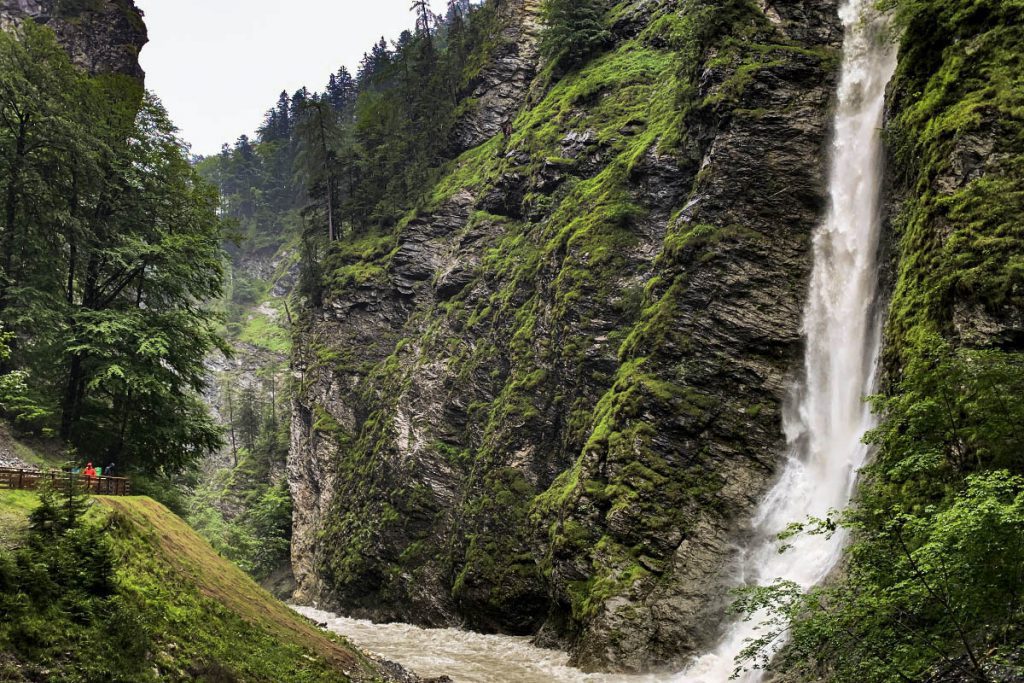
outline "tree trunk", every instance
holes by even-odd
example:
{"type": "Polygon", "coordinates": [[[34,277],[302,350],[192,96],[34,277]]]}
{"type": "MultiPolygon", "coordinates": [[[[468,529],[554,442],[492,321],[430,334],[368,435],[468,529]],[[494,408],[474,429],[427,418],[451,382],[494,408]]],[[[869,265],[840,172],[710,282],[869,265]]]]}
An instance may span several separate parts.
{"type": "Polygon", "coordinates": [[[14,280],[14,255],[17,212],[21,191],[21,179],[27,146],[28,121],[26,117],[19,118],[18,134],[15,143],[15,154],[10,170],[5,200],[5,220],[3,237],[2,254],[3,280],[0,284],[0,315],[9,306],[8,291],[14,280]]]}
{"type": "Polygon", "coordinates": [[[233,467],[237,469],[238,463],[236,437],[234,423],[233,407],[232,396],[230,386],[226,386],[226,393],[228,412],[228,416],[230,439],[233,461],[233,467]]]}
{"type": "Polygon", "coordinates": [[[335,183],[330,165],[329,149],[327,144],[323,105],[319,104],[317,109],[322,151],[324,160],[324,168],[327,185],[326,191],[329,241],[333,242],[336,238],[336,234],[334,222],[334,187],[335,183]]]}
{"type": "Polygon", "coordinates": [[[71,355],[62,408],[60,438],[64,442],[70,442],[75,425],[78,419],[83,392],[84,377],[83,368],[84,357],[79,352],[71,355]]]}

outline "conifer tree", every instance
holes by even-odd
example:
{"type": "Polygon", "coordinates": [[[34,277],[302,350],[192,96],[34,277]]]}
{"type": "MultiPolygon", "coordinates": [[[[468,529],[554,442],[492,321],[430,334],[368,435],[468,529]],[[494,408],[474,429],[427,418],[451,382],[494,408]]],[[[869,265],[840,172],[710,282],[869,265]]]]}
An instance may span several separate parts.
{"type": "Polygon", "coordinates": [[[357,95],[357,90],[355,82],[347,68],[342,66],[337,73],[330,76],[324,96],[328,103],[340,114],[345,118],[350,118],[354,109],[355,102],[357,95]]]}
{"type": "Polygon", "coordinates": [[[606,26],[605,15],[607,8],[607,0],[545,0],[541,13],[545,27],[540,43],[542,54],[559,68],[568,70],[580,66],[584,61],[602,48],[610,39],[611,35],[606,26]]]}
{"type": "Polygon", "coordinates": [[[430,8],[430,4],[429,0],[414,0],[411,6],[410,11],[414,12],[416,16],[415,28],[418,35],[426,37],[429,45],[432,46],[430,39],[432,20],[433,13],[430,8]]]}
{"type": "Polygon", "coordinates": [[[374,45],[369,53],[364,54],[357,76],[359,90],[363,92],[372,87],[378,76],[382,75],[390,64],[392,55],[386,40],[382,37],[379,42],[374,45]]]}
{"type": "Polygon", "coordinates": [[[338,131],[337,119],[334,111],[323,99],[315,97],[305,101],[297,126],[297,138],[299,150],[296,160],[296,172],[304,181],[313,202],[307,211],[322,210],[326,225],[328,241],[334,241],[338,236],[337,228],[338,182],[336,162],[337,157],[336,150],[338,131]]]}

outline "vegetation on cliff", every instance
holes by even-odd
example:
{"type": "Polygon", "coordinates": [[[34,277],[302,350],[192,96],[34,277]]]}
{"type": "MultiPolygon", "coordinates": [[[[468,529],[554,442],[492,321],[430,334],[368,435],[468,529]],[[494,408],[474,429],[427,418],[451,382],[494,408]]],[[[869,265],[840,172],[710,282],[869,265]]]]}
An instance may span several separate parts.
{"type": "MultiPolygon", "coordinates": [[[[798,350],[798,321],[789,308],[754,299],[795,300],[803,286],[801,255],[821,205],[814,166],[825,139],[824,119],[835,60],[826,13],[777,26],[754,3],[670,3],[656,7],[626,2],[601,6],[600,25],[607,38],[559,71],[536,59],[534,35],[516,42],[514,68],[536,77],[511,104],[482,111],[505,126],[452,159],[402,220],[342,236],[322,260],[320,303],[305,312],[298,327],[295,362],[303,377],[297,392],[293,491],[304,497],[294,552],[307,587],[357,613],[430,624],[463,621],[480,630],[529,633],[547,621],[545,635],[570,646],[583,665],[633,670],[680,661],[714,630],[676,590],[690,566],[700,582],[715,583],[719,557],[678,553],[685,541],[714,548],[761,487],[779,450],[778,389],[798,350]],[[750,174],[772,179],[743,197],[750,174]],[[778,140],[770,155],[749,141],[778,140]],[[657,612],[685,614],[668,624],[657,612]]],[[[588,36],[594,3],[584,18],[553,12],[548,29],[588,36]]],[[[532,3],[513,3],[502,19],[525,27],[538,20],[532,3]]],[[[501,42],[480,47],[504,55],[501,42]]]]}
{"type": "Polygon", "coordinates": [[[223,372],[215,401],[228,434],[229,462],[212,462],[187,504],[189,520],[221,551],[262,579],[287,561],[290,503],[282,479],[287,440],[285,415],[292,387],[280,380],[273,392],[266,387],[281,377],[291,340],[288,319],[298,303],[289,300],[295,287],[313,303],[338,280],[367,277],[372,269],[346,272],[344,252],[364,238],[393,225],[430,183],[451,144],[458,91],[483,64],[498,23],[494,6],[471,8],[468,3],[456,2],[440,24],[405,33],[392,46],[381,40],[366,54],[355,76],[342,66],[319,92],[302,87],[293,94],[282,93],[265,118],[256,140],[244,135],[218,155],[199,161],[197,171],[221,190],[223,214],[230,223],[231,278],[225,295],[226,335],[241,361],[223,372]],[[247,368],[254,363],[262,366],[256,376],[247,368]]]}
{"type": "MultiPolygon", "coordinates": [[[[756,96],[802,68],[819,84],[836,62],[827,44],[783,38],[758,8],[745,2],[636,16],[628,2],[594,13],[594,3],[545,4],[549,29],[541,49],[562,68],[543,71],[506,132],[458,156],[405,220],[350,233],[320,261],[323,307],[372,339],[372,352],[332,339],[330,321],[305,321],[298,353],[308,377],[299,395],[310,398],[309,439],[334,441],[341,495],[318,532],[333,540],[317,558],[317,574],[342,603],[379,614],[443,621],[449,608],[481,630],[530,630],[546,605],[551,628],[575,640],[604,619],[611,647],[624,648],[644,625],[640,604],[679,566],[671,552],[710,519],[727,519],[721,492],[748,476],[711,450],[711,434],[731,435],[734,450],[745,451],[751,434],[777,427],[776,394],[717,397],[698,378],[716,363],[694,348],[694,318],[678,319],[709,273],[777,238],[752,229],[738,196],[729,221],[694,221],[692,204],[651,202],[636,190],[660,160],[676,172],[700,164],[691,200],[721,172],[706,152],[706,126],[726,131],[783,116],[756,96]],[[661,449],[674,426],[653,429],[653,413],[693,427],[686,459],[661,449]],[[652,269],[631,252],[647,240],[640,226],[669,225],[652,269]],[[326,376],[355,384],[354,418],[321,391],[326,376]],[[377,315],[346,314],[348,303],[378,307],[396,281],[411,315],[383,307],[377,315]],[[448,403],[442,418],[422,407],[429,399],[448,403]],[[416,603],[429,585],[452,594],[416,603]],[[470,249],[477,257],[451,258],[448,249],[470,249]],[[627,604],[616,616],[607,604],[617,596],[627,604]],[[598,363],[600,343],[618,352],[598,363]]],[[[1010,2],[907,1],[895,4],[903,43],[886,135],[893,152],[892,260],[896,276],[887,331],[887,394],[874,400],[884,422],[868,438],[880,448],[877,463],[867,470],[859,506],[843,519],[855,530],[846,575],[783,617],[799,616],[788,666],[845,680],[917,678],[934,671],[972,676],[1019,643],[1018,536],[1020,469],[1015,431],[1019,395],[1020,153],[1019,7],[1010,2]],[[1004,559],[985,565],[985,555],[1000,550],[1004,559]]],[[[794,595],[769,591],[747,596],[745,608],[794,595]]],[[[786,365],[784,342],[771,341],[770,362],[786,365]]],[[[726,351],[737,356],[757,355],[750,346],[726,351]]],[[[799,302],[801,281],[784,294],[799,302]]],[[[796,189],[812,203],[813,189],[796,189]]]]}
{"type": "MultiPolygon", "coordinates": [[[[244,137],[192,169],[159,102],[122,77],[81,75],[43,27],[0,36],[0,317],[4,323],[0,406],[25,431],[57,435],[99,461],[150,472],[177,472],[209,453],[221,454],[182,510],[218,551],[261,579],[287,561],[293,505],[284,478],[287,428],[293,427],[292,491],[298,493],[296,551],[307,594],[367,615],[543,636],[570,649],[581,666],[633,670],[679,663],[714,637],[722,580],[739,526],[771,479],[780,451],[779,412],[786,376],[796,364],[809,235],[825,201],[818,181],[835,60],[835,21],[830,3],[516,1],[450,2],[448,15],[434,23],[422,2],[416,30],[372,46],[355,76],[341,68],[320,92],[281,93],[255,140],[244,137]],[[256,361],[226,368],[216,404],[226,431],[218,429],[199,400],[207,357],[223,336],[256,361]],[[225,278],[220,211],[234,229],[225,278]],[[279,383],[291,352],[296,382],[279,383]],[[220,298],[223,316],[200,303],[220,298]]],[[[1024,624],[1024,313],[1022,9],[1015,0],[892,0],[902,45],[885,134],[891,151],[888,253],[892,277],[882,395],[872,398],[881,423],[865,437],[877,448],[852,509],[827,520],[797,521],[791,533],[851,533],[842,572],[806,596],[787,583],[745,591],[737,610],[772,609],[775,627],[750,646],[749,659],[799,678],[844,681],[997,680],[1020,674],[1024,624]],[[790,642],[774,663],[757,657],[783,634],[790,642]]],[[[285,611],[152,500],[105,500],[76,525],[50,510],[28,528],[29,495],[0,494],[0,676],[84,681],[112,671],[124,680],[217,678],[331,681],[339,669],[372,677],[374,667],[285,611]]]]}

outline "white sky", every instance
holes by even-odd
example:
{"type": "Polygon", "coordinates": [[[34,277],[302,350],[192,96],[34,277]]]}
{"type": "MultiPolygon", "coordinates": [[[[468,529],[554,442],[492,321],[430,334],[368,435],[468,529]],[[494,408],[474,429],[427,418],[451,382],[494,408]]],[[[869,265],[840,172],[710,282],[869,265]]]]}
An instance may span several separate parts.
{"type": "MultiPolygon", "coordinates": [[[[408,0],[136,0],[143,11],[151,40],[141,53],[141,63],[147,74],[146,86],[162,99],[186,141],[192,144],[194,153],[208,155],[218,152],[223,142],[232,142],[242,133],[252,135],[283,89],[290,93],[305,85],[315,91],[323,88],[329,75],[345,64],[354,74],[362,56],[382,35],[390,41],[415,23],[408,0]]],[[[438,12],[445,4],[444,0],[432,0],[438,12]]]]}

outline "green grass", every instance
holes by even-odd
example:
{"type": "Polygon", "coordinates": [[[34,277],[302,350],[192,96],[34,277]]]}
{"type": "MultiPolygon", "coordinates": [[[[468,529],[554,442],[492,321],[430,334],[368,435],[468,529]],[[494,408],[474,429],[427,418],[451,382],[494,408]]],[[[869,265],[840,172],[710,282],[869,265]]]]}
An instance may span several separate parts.
{"type": "MultiPolygon", "coordinates": [[[[65,588],[59,584],[60,604],[33,596],[32,582],[23,582],[23,596],[7,594],[14,617],[0,624],[0,680],[32,680],[37,673],[52,681],[202,681],[363,681],[384,680],[372,663],[343,640],[323,632],[267,593],[243,572],[221,556],[181,519],[150,498],[98,498],[88,513],[87,531],[100,532],[100,543],[108,543],[113,565],[112,595],[94,594],[68,587],[72,602],[66,606],[65,588]],[[122,652],[118,642],[130,633],[135,653],[122,652]],[[83,657],[89,652],[104,653],[99,659],[83,657]]],[[[27,517],[37,499],[33,493],[4,491],[0,493],[0,519],[6,532],[7,550],[19,545],[18,558],[32,558],[39,567],[52,560],[52,548],[66,539],[32,541],[27,530],[27,517]]],[[[18,583],[19,562],[0,565],[0,577],[18,583]]],[[[74,575],[86,576],[93,564],[74,575]]],[[[64,555],[61,563],[76,561],[64,555]]]]}
{"type": "Polygon", "coordinates": [[[6,491],[0,491],[0,551],[8,551],[17,546],[19,540],[24,534],[27,527],[27,517],[29,513],[38,503],[38,497],[33,493],[25,491],[6,491]]]}
{"type": "Polygon", "coordinates": [[[263,313],[255,311],[248,314],[247,319],[239,334],[238,339],[242,342],[283,355],[290,353],[291,347],[291,338],[289,332],[278,323],[263,313]]]}

